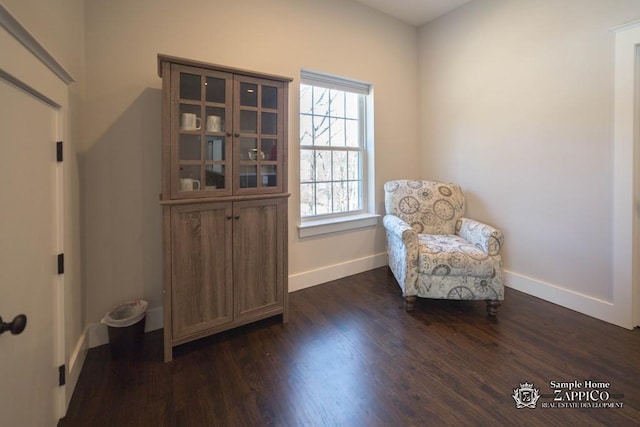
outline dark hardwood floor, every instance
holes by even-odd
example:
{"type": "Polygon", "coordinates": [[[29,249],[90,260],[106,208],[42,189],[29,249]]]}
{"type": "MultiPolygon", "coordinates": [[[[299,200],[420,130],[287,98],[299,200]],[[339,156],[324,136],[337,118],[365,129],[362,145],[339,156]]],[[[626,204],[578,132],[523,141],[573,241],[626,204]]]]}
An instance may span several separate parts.
{"type": "MultiPolygon", "coordinates": [[[[385,267],[290,294],[290,323],[283,325],[275,318],[175,348],[173,362],[162,363],[162,331],[145,334],[144,353],[138,361],[112,360],[108,345],[90,349],[67,414],[60,426],[422,426],[427,425],[535,426],[640,425],[640,330],[622,329],[507,288],[505,302],[495,320],[487,317],[484,302],[418,300],[414,313],[405,312],[399,288],[385,267]],[[553,402],[551,382],[586,381],[609,382],[611,387],[578,399],[553,402]],[[518,408],[512,395],[524,382],[532,383],[540,395],[535,408],[518,408]],[[593,407],[605,403],[622,408],[593,407]],[[594,397],[606,397],[606,401],[585,400],[594,397]],[[555,409],[542,406],[557,403],[555,409]]],[[[587,391],[584,386],[571,391],[587,391]]]]}

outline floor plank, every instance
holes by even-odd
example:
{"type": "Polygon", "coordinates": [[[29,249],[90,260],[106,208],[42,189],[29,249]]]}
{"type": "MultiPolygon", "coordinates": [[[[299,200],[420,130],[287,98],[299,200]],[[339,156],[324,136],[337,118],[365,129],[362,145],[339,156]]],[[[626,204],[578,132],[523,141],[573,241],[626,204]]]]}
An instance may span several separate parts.
{"type": "MultiPolygon", "coordinates": [[[[628,331],[510,289],[496,320],[486,317],[484,303],[467,301],[418,300],[414,313],[405,313],[399,288],[385,267],[292,293],[290,297],[290,322],[284,326],[277,317],[175,348],[173,362],[162,362],[162,331],[145,333],[144,352],[138,360],[113,360],[108,345],[90,349],[68,411],[59,426],[309,426],[538,425],[553,426],[582,425],[640,425],[640,330],[628,331]],[[569,382],[587,380],[611,383],[608,393],[625,395],[606,400],[622,404],[623,408],[542,408],[543,403],[553,403],[550,381],[569,382]],[[532,383],[542,396],[534,409],[516,407],[512,394],[525,382],[532,383]]],[[[597,404],[585,400],[559,403],[597,404]]]]}

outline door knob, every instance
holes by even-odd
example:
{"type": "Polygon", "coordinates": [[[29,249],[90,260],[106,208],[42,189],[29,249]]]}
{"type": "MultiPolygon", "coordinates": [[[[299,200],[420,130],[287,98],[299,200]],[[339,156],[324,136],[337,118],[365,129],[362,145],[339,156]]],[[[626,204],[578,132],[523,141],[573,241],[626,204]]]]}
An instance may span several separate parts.
{"type": "Polygon", "coordinates": [[[3,321],[1,316],[0,319],[0,334],[5,333],[3,332],[10,331],[13,335],[17,335],[23,332],[26,327],[27,319],[26,315],[20,314],[13,319],[13,321],[8,323],[3,321]]]}

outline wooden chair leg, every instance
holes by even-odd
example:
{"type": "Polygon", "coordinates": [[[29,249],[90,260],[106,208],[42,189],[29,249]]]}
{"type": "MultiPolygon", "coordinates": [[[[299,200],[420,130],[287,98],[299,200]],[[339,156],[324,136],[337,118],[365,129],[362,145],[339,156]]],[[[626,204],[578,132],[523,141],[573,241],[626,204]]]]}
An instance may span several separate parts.
{"type": "Polygon", "coordinates": [[[413,311],[415,307],[415,303],[417,299],[417,296],[413,295],[411,296],[406,296],[405,299],[405,309],[408,313],[409,312],[413,311]]]}
{"type": "Polygon", "coordinates": [[[489,316],[496,316],[498,312],[499,307],[502,305],[502,302],[498,300],[486,300],[486,305],[487,303],[486,309],[489,316]]]}

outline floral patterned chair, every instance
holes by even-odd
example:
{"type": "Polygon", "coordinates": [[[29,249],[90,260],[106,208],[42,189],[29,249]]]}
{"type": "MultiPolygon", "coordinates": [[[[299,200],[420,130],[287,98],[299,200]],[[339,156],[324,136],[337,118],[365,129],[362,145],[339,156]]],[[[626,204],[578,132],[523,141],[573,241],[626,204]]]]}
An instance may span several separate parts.
{"type": "Polygon", "coordinates": [[[406,311],[413,310],[417,297],[440,299],[469,300],[486,300],[488,315],[495,316],[504,297],[502,262],[500,254],[503,243],[503,234],[499,230],[474,220],[464,217],[465,203],[463,192],[458,185],[428,181],[394,180],[384,185],[386,214],[383,221],[386,231],[389,266],[403,292],[406,311]]]}

